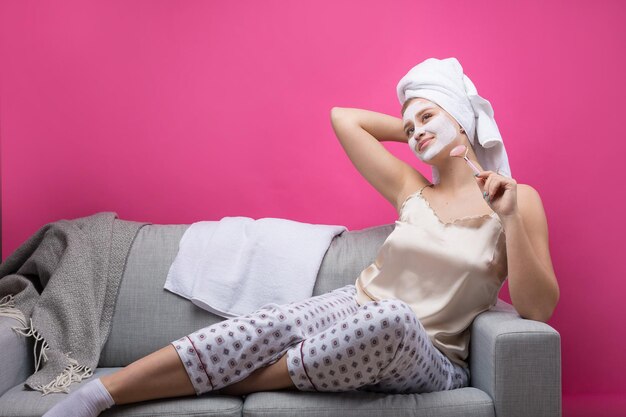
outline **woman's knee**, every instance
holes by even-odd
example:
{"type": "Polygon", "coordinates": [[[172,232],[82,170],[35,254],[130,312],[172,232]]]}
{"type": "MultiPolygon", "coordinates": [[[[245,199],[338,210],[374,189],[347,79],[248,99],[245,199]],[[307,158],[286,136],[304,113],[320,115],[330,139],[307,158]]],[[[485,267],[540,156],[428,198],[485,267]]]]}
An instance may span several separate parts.
{"type": "Polygon", "coordinates": [[[286,305],[280,305],[274,304],[272,307],[259,311],[256,317],[251,318],[248,322],[253,328],[256,337],[268,338],[275,342],[284,341],[287,345],[296,340],[303,339],[306,331],[304,322],[297,311],[286,305]]]}
{"type": "Polygon", "coordinates": [[[407,338],[414,338],[417,332],[416,330],[421,324],[410,306],[405,301],[394,299],[384,299],[373,302],[369,306],[369,313],[366,313],[366,319],[368,314],[379,322],[378,330],[388,338],[390,333],[394,336],[396,341],[400,344],[407,338]]]}

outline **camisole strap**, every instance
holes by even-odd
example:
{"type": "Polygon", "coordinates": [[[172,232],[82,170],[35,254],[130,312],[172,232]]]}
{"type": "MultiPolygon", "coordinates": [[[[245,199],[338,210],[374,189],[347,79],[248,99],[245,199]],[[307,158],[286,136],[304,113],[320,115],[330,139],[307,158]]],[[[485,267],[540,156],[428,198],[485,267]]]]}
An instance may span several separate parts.
{"type": "Polygon", "coordinates": [[[424,188],[434,185],[432,184],[428,184],[426,185],[420,189],[419,188],[419,193],[421,193],[423,189],[426,189],[424,188]]]}

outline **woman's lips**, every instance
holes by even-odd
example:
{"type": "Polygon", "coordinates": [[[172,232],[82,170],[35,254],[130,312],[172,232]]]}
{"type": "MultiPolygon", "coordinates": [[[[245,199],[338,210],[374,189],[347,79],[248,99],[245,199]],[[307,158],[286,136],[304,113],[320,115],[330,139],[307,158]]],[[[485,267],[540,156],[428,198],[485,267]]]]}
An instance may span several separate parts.
{"type": "Polygon", "coordinates": [[[424,142],[420,145],[419,151],[422,151],[425,147],[429,145],[429,143],[435,138],[430,138],[432,139],[429,139],[424,142]]]}

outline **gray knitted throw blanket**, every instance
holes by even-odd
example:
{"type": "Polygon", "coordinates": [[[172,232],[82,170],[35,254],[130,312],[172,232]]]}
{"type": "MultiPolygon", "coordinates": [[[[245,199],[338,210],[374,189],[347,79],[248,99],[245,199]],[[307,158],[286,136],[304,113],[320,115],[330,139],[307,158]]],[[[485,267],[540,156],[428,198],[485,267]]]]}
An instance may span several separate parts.
{"type": "Polygon", "coordinates": [[[139,229],[148,223],[119,220],[115,212],[100,212],[90,216],[68,220],[61,220],[46,224],[19,247],[0,266],[0,315],[16,318],[24,327],[12,327],[15,332],[25,337],[34,336],[35,372],[26,379],[25,386],[40,391],[45,395],[54,392],[69,392],[70,383],[92,376],[99,361],[101,351],[110,333],[110,324],[128,254],[139,229]]]}

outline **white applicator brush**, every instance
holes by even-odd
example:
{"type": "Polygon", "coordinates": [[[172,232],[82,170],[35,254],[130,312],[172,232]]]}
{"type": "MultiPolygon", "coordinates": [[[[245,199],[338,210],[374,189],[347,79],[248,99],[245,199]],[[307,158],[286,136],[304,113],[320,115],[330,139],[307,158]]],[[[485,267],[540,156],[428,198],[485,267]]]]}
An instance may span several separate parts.
{"type": "Polygon", "coordinates": [[[450,152],[450,156],[455,157],[460,157],[464,158],[467,163],[474,172],[476,175],[480,174],[480,171],[467,157],[468,148],[464,145],[460,145],[453,148],[450,152]]]}

